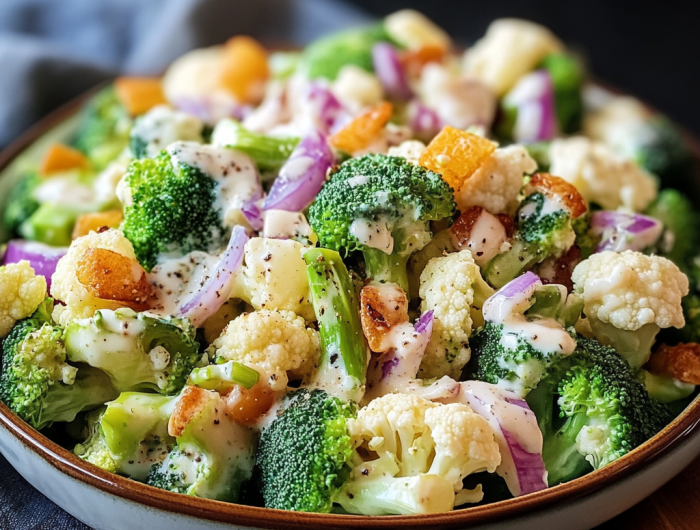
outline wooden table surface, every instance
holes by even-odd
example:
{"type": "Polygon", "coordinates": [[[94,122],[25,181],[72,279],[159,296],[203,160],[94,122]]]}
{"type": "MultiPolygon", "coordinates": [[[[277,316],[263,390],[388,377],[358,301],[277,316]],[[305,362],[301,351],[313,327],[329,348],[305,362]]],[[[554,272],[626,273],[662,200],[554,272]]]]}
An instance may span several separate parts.
{"type": "Polygon", "coordinates": [[[605,524],[599,526],[594,530],[700,530],[700,457],[678,476],[656,492],[636,506],[605,524]]]}

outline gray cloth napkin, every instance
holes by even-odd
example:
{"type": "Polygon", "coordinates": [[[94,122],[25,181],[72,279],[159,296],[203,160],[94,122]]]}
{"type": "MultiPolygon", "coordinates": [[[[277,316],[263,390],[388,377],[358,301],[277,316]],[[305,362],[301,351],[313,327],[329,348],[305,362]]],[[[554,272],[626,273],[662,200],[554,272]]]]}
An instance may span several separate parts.
{"type": "MultiPolygon", "coordinates": [[[[1,0],[0,5],[0,62],[2,69],[0,80],[0,147],[5,146],[45,114],[102,81],[120,73],[139,74],[155,74],[161,72],[170,61],[192,48],[217,44],[236,34],[249,34],[271,45],[300,45],[326,32],[367,21],[367,15],[336,0],[1,0]]],[[[33,488],[0,456],[0,528],[28,530],[83,530],[88,528],[60,509],[33,488]]]]}

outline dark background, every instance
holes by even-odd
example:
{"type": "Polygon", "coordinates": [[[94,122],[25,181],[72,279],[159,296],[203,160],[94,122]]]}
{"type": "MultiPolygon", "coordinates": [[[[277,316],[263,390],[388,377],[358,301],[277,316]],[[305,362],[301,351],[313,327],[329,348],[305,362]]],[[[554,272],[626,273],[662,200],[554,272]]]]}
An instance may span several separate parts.
{"type": "Polygon", "coordinates": [[[584,52],[593,75],[641,98],[663,111],[696,134],[700,134],[700,1],[635,1],[598,0],[576,1],[533,0],[455,0],[351,0],[353,4],[360,6],[371,14],[381,16],[405,7],[412,7],[425,13],[461,43],[472,43],[482,35],[491,20],[500,17],[514,17],[525,18],[545,25],[570,46],[584,52]]]}

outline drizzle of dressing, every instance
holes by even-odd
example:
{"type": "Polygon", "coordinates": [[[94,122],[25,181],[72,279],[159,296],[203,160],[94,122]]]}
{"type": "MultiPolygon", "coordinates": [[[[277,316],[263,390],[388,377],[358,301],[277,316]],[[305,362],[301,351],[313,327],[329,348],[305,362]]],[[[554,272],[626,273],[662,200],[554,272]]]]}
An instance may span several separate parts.
{"type": "Polygon", "coordinates": [[[380,250],[387,254],[392,254],[394,247],[394,239],[387,225],[387,219],[381,216],[377,221],[373,221],[365,219],[357,219],[350,225],[350,234],[358,240],[363,245],[380,250]]]}
{"type": "Polygon", "coordinates": [[[202,121],[190,114],[173,109],[165,105],[158,105],[136,120],[131,132],[133,136],[138,137],[146,143],[146,156],[155,157],[170,144],[179,140],[190,141],[202,141],[201,133],[203,126],[202,121]]]}
{"type": "Polygon", "coordinates": [[[507,240],[507,236],[505,228],[501,222],[493,215],[484,209],[471,228],[466,244],[461,246],[470,250],[476,264],[482,267],[494,257],[499,254],[502,244],[507,240]]]}
{"type": "Polygon", "coordinates": [[[239,224],[248,225],[241,210],[246,203],[260,199],[262,195],[262,190],[257,169],[249,156],[233,149],[200,144],[195,142],[175,142],[166,148],[174,166],[185,164],[198,169],[216,181],[214,208],[221,210],[224,223],[227,227],[239,224]]]}
{"type": "Polygon", "coordinates": [[[148,275],[149,282],[155,287],[156,299],[150,311],[155,314],[165,316],[177,314],[179,308],[192,296],[199,291],[216,267],[220,258],[201,251],[194,251],[180,258],[168,259],[162,259],[152,270],[148,275]]]}
{"type": "Polygon", "coordinates": [[[303,213],[299,212],[292,212],[272,209],[264,211],[264,218],[263,237],[277,239],[292,239],[306,241],[310,241],[312,236],[313,232],[303,213]]]}
{"type": "Polygon", "coordinates": [[[503,331],[500,343],[507,349],[516,349],[518,337],[522,338],[539,351],[545,354],[569,355],[576,349],[576,342],[560,324],[551,318],[538,318],[531,320],[518,313],[506,317],[503,321],[503,331]]]}

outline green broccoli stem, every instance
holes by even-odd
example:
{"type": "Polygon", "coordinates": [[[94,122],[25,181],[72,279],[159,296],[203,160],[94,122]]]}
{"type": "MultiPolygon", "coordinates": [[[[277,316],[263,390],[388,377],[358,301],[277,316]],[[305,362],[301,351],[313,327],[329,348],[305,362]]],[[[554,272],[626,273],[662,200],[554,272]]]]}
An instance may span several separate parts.
{"type": "Polygon", "coordinates": [[[516,239],[513,243],[512,248],[508,251],[498,255],[486,264],[483,270],[484,279],[493,287],[499,289],[518,276],[531,266],[547,257],[547,253],[542,253],[538,260],[538,245],[535,243],[528,243],[520,239],[516,239]]]}
{"type": "Polygon", "coordinates": [[[27,418],[28,422],[39,431],[55,422],[69,422],[74,420],[78,413],[96,408],[117,397],[118,393],[114,388],[108,376],[102,371],[89,366],[81,366],[78,370],[73,384],[69,385],[57,382],[49,388],[43,400],[43,405],[38,413],[38,417],[27,418]]]}
{"type": "Polygon", "coordinates": [[[229,361],[222,364],[211,364],[204,367],[196,368],[190,374],[188,383],[209,390],[213,390],[223,394],[233,389],[236,385],[240,385],[247,389],[251,388],[258,382],[260,374],[254,369],[235,361],[229,361]]]}
{"type": "Polygon", "coordinates": [[[637,330],[624,330],[616,328],[612,324],[603,322],[595,318],[588,318],[588,319],[595,337],[602,343],[615,349],[629,364],[631,368],[635,371],[641,368],[649,359],[651,353],[651,349],[655,341],[660,328],[657,324],[653,323],[646,324],[637,330]]]}
{"type": "Polygon", "coordinates": [[[313,375],[309,386],[325,389],[329,394],[358,402],[364,390],[368,357],[368,352],[359,316],[359,305],[349,273],[338,253],[329,249],[315,248],[307,251],[304,256],[307,266],[307,274],[310,290],[310,296],[318,322],[321,341],[321,354],[318,371],[313,375]]]}
{"type": "Polygon", "coordinates": [[[362,251],[365,261],[367,277],[383,283],[389,282],[398,284],[408,296],[409,287],[407,271],[407,264],[409,256],[403,256],[397,253],[387,254],[381,250],[372,248],[364,248],[362,251]]]}
{"type": "Polygon", "coordinates": [[[576,439],[582,428],[589,424],[589,417],[584,413],[578,413],[568,418],[562,427],[553,433],[545,434],[542,454],[548,474],[548,483],[550,487],[565,482],[572,480],[593,470],[592,466],[576,449],[576,439]]]}

